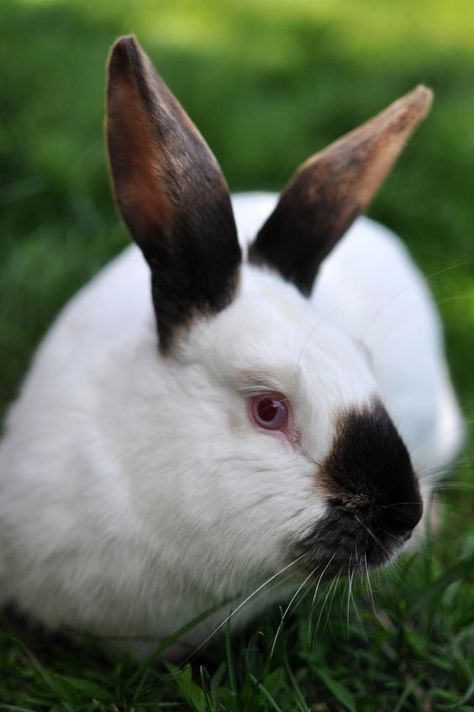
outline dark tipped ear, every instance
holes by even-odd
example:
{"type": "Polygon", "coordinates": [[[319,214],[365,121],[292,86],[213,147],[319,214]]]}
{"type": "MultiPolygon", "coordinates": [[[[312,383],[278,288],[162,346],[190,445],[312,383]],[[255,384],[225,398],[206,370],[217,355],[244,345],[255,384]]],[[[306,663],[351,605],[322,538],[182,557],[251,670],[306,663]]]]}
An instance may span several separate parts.
{"type": "Polygon", "coordinates": [[[151,269],[153,299],[157,320],[161,351],[167,351],[177,329],[187,323],[196,315],[217,313],[232,300],[236,289],[241,254],[227,185],[213,154],[183,109],[156,72],[134,37],[121,37],[113,46],[110,57],[107,97],[107,139],[110,163],[117,204],[134,240],[140,247],[151,269]]]}
{"type": "Polygon", "coordinates": [[[310,294],[320,264],[354,220],[369,204],[419,121],[425,116],[431,106],[432,92],[420,85],[413,91],[392,104],[387,109],[311,158],[298,170],[282,193],[278,204],[258,234],[249,251],[249,261],[266,265],[280,272],[283,277],[297,286],[304,295],[310,294]]]}

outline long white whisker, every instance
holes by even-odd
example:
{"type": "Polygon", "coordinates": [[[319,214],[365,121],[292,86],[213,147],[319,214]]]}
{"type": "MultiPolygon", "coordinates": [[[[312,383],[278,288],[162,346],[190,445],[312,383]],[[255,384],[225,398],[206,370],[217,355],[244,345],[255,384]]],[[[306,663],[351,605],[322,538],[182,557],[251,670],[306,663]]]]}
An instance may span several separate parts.
{"type": "Polygon", "coordinates": [[[372,585],[369,572],[367,559],[367,555],[365,552],[364,557],[365,561],[366,583],[367,591],[368,595],[374,614],[376,614],[376,609],[372,585]]]}
{"type": "Polygon", "coordinates": [[[288,564],[270,577],[259,586],[249,595],[234,609],[227,615],[224,619],[205,639],[198,647],[194,649],[192,653],[185,659],[184,664],[188,662],[192,656],[199,652],[214,636],[218,631],[222,629],[239,610],[240,610],[261,591],[283,573],[300,561],[306,554],[301,554],[301,555],[288,564]]]}
{"type": "Polygon", "coordinates": [[[316,637],[319,631],[320,621],[321,623],[322,616],[324,609],[332,590],[336,585],[338,580],[339,580],[341,569],[340,569],[337,577],[333,579],[328,587],[317,621],[315,629],[313,636],[313,644],[315,643],[316,637]]]}
{"type": "Polygon", "coordinates": [[[352,589],[352,583],[354,572],[353,568],[351,571],[352,555],[351,553],[349,564],[349,573],[347,581],[348,581],[348,590],[346,610],[347,637],[349,637],[350,625],[350,605],[352,589]]]}
{"type": "Polygon", "coordinates": [[[324,633],[326,629],[329,622],[332,608],[334,602],[337,589],[342,573],[342,566],[339,571],[335,580],[335,583],[329,603],[328,611],[325,623],[322,632],[324,633]]]}
{"type": "Polygon", "coordinates": [[[274,637],[270,652],[270,658],[274,657],[273,656],[276,644],[278,638],[289,611],[294,601],[298,595],[301,590],[307,582],[314,574],[316,570],[312,570],[310,573],[303,581],[291,598],[282,616],[278,627],[274,637]]]}
{"type": "Polygon", "coordinates": [[[313,595],[311,607],[309,627],[309,631],[311,631],[313,620],[313,614],[316,598],[322,582],[325,573],[329,567],[336,556],[336,552],[335,551],[324,568],[319,577],[316,583],[315,588],[313,595]]]}
{"type": "MultiPolygon", "coordinates": [[[[374,325],[386,308],[406,294],[416,289],[416,285],[410,285],[394,295],[383,303],[377,310],[367,325],[363,340],[364,340],[368,332],[374,325]]],[[[425,276],[425,279],[428,281],[432,278],[449,271],[466,265],[473,261],[473,257],[462,262],[443,268],[425,276]]]]}

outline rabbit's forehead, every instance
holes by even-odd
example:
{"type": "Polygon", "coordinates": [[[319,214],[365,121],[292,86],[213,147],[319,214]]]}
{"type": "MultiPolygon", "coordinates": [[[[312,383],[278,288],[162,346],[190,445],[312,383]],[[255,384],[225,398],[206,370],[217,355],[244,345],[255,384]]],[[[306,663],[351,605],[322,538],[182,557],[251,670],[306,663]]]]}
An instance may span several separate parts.
{"type": "Polygon", "coordinates": [[[251,270],[249,279],[243,281],[239,295],[230,306],[217,316],[207,321],[197,335],[200,343],[196,350],[204,349],[203,360],[212,364],[228,381],[251,388],[252,384],[280,391],[292,399],[297,399],[307,413],[316,406],[332,412],[342,405],[364,406],[375,394],[375,383],[365,352],[352,338],[323,316],[316,313],[311,305],[290,285],[271,275],[257,275],[251,270]]]}

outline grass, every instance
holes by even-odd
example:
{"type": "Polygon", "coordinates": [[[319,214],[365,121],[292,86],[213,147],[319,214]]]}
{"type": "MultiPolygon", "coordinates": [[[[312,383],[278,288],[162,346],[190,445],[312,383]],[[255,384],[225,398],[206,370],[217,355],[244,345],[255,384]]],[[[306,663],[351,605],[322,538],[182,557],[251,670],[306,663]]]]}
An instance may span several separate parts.
{"type": "MultiPolygon", "coordinates": [[[[79,286],[128,241],[110,199],[103,149],[102,126],[104,63],[107,49],[118,34],[134,31],[210,143],[223,166],[232,189],[279,188],[302,160],[421,81],[435,88],[433,115],[420,129],[371,209],[371,214],[400,233],[428,277],[444,320],[450,365],[467,420],[474,411],[474,381],[472,361],[474,302],[473,178],[474,174],[474,95],[472,91],[474,6],[471,1],[411,0],[347,3],[342,0],[230,0],[139,2],[87,3],[76,0],[2,0],[0,11],[3,33],[0,51],[0,172],[1,235],[0,246],[0,401],[2,409],[13,398],[35,345],[58,309],[79,286]]],[[[474,552],[472,443],[468,443],[461,462],[440,495],[445,513],[442,529],[420,554],[402,559],[395,571],[373,574],[375,608],[365,582],[355,583],[351,598],[347,581],[321,589],[314,607],[309,593],[284,622],[271,654],[283,611],[271,610],[240,637],[216,641],[204,655],[181,667],[136,666],[129,658],[107,659],[90,640],[77,647],[64,640],[41,641],[5,614],[0,627],[0,710],[137,711],[152,709],[260,711],[405,710],[474,710],[474,552]]]]}

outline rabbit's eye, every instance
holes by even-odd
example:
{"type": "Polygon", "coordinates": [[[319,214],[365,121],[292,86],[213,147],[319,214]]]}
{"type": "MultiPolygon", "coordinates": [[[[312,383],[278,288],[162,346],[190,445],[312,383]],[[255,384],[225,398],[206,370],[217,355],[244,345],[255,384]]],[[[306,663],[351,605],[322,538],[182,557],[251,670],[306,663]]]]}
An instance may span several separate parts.
{"type": "Polygon", "coordinates": [[[270,393],[252,397],[249,402],[251,416],[253,420],[259,427],[270,430],[286,430],[288,426],[289,416],[289,407],[288,402],[283,395],[276,393],[270,393]]]}

